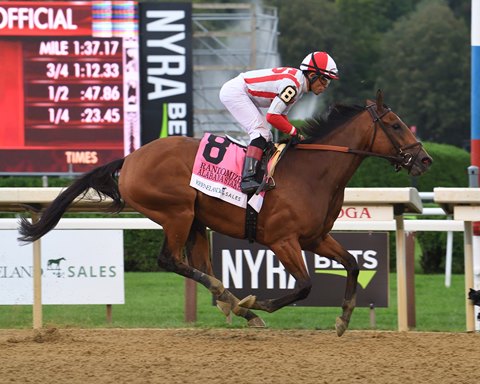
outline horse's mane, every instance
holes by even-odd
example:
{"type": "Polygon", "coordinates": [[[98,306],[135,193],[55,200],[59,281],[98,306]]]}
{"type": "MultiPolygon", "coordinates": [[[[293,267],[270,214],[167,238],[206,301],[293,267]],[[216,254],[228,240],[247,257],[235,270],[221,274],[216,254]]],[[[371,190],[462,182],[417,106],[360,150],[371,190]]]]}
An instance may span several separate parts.
{"type": "Polygon", "coordinates": [[[325,136],[333,130],[366,109],[365,107],[356,105],[351,106],[340,104],[336,104],[329,107],[326,113],[316,115],[311,118],[307,119],[301,129],[302,133],[308,138],[315,139],[321,138],[325,136]]]}

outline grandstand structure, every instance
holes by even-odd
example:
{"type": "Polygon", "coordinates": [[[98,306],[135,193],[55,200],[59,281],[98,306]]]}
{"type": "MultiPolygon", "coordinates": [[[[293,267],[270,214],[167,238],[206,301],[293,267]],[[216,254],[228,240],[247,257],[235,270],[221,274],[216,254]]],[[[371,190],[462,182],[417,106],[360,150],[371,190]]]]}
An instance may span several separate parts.
{"type": "Polygon", "coordinates": [[[195,137],[202,137],[204,132],[211,132],[221,134],[228,134],[240,140],[248,140],[247,136],[224,108],[219,99],[218,94],[223,83],[244,71],[259,68],[275,67],[279,65],[279,58],[277,46],[278,28],[277,8],[262,5],[261,2],[255,1],[251,3],[225,4],[193,4],[192,26],[193,34],[193,77],[194,133],[195,137]]]}

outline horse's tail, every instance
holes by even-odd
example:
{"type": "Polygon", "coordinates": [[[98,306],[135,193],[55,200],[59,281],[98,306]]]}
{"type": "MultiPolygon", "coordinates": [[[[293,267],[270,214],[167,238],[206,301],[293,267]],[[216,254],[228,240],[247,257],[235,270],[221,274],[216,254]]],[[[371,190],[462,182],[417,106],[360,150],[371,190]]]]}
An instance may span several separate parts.
{"type": "Polygon", "coordinates": [[[39,221],[32,223],[25,218],[21,218],[19,231],[20,235],[19,240],[25,242],[32,242],[40,238],[55,227],[65,212],[78,196],[84,197],[90,189],[97,193],[100,201],[104,200],[108,196],[113,200],[112,203],[106,210],[117,212],[121,211],[124,206],[124,203],[121,198],[115,175],[123,166],[124,159],[119,159],[97,168],[85,174],[76,180],[55,199],[42,213],[39,221]]]}

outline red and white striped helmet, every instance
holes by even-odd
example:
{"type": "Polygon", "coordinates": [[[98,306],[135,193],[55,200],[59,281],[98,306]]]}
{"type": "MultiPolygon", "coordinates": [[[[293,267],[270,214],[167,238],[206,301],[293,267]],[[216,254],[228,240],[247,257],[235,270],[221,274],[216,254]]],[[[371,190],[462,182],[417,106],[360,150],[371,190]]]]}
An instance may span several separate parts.
{"type": "Polygon", "coordinates": [[[318,52],[318,51],[309,54],[305,57],[300,66],[300,70],[305,71],[311,71],[324,76],[331,79],[339,79],[337,66],[335,62],[331,56],[325,52],[318,52]]]}

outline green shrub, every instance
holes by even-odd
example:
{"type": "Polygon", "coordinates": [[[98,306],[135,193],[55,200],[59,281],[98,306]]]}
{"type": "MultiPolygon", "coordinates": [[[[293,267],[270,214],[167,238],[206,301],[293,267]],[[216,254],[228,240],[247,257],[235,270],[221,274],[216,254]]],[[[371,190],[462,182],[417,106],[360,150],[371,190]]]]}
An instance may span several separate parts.
{"type": "Polygon", "coordinates": [[[389,162],[382,159],[370,157],[365,159],[350,181],[347,187],[416,187],[419,191],[428,192],[432,191],[436,187],[468,187],[467,169],[470,164],[470,154],[464,150],[450,145],[431,143],[424,143],[425,148],[433,159],[433,163],[430,169],[423,175],[419,177],[412,177],[402,170],[401,172],[395,173],[389,162]]]}
{"type": "MultiPolygon", "coordinates": [[[[467,168],[470,164],[470,156],[467,151],[450,145],[431,143],[424,143],[426,149],[433,158],[433,164],[430,170],[420,177],[415,178],[410,176],[404,171],[395,173],[389,162],[378,158],[366,158],[351,180],[348,187],[415,187],[420,191],[432,191],[436,187],[468,187],[467,168]]],[[[126,271],[155,271],[159,270],[156,259],[163,241],[163,232],[156,230],[124,230],[124,262],[126,271]]],[[[425,273],[435,273],[444,271],[446,248],[446,232],[423,232],[416,235],[422,252],[420,263],[425,273]]],[[[42,187],[42,177],[0,177],[0,187],[42,187]]],[[[461,233],[455,233],[454,238],[453,263],[453,272],[463,273],[463,242],[461,233]]],[[[69,185],[72,180],[67,178],[48,177],[48,185],[52,187],[61,187],[69,185]]],[[[395,235],[390,235],[390,261],[391,271],[395,270],[396,265],[395,248],[395,235]]],[[[102,215],[94,214],[82,214],[82,217],[97,217],[102,215]]],[[[302,122],[296,121],[295,125],[300,126],[302,122]]],[[[75,216],[75,214],[68,214],[68,216],[75,216]]]]}
{"type": "MultiPolygon", "coordinates": [[[[417,233],[416,237],[420,245],[422,252],[420,260],[420,264],[424,273],[428,274],[437,273],[442,273],[445,271],[446,257],[446,252],[447,232],[428,232],[426,231],[417,233]]],[[[464,257],[463,232],[454,232],[452,254],[452,273],[464,273],[464,257]]]]}
{"type": "MultiPolygon", "coordinates": [[[[392,166],[385,160],[373,158],[368,158],[364,161],[351,180],[348,187],[414,187],[421,191],[430,192],[436,187],[468,187],[467,169],[470,164],[470,154],[464,150],[447,144],[424,143],[425,148],[434,160],[430,170],[420,177],[411,177],[404,170],[398,173],[392,172],[392,166]]],[[[420,232],[415,235],[421,249],[420,264],[424,273],[443,273],[445,269],[446,243],[446,232],[420,232]]],[[[454,236],[452,258],[452,273],[463,273],[464,268],[463,245],[463,234],[456,232],[454,236]]],[[[395,244],[395,236],[390,236],[390,271],[396,271],[395,244]]]]}
{"type": "MultiPolygon", "coordinates": [[[[15,176],[17,177],[9,176],[0,177],[0,187],[43,187],[43,182],[42,177],[38,176],[39,177],[15,176]]],[[[67,186],[72,183],[72,178],[68,178],[54,177],[51,176],[47,178],[47,182],[49,187],[62,187],[67,186]]]]}
{"type": "Polygon", "coordinates": [[[124,270],[130,272],[138,272],[159,271],[160,269],[157,264],[157,257],[160,252],[161,246],[163,243],[163,231],[159,230],[124,230],[124,270]]]}

